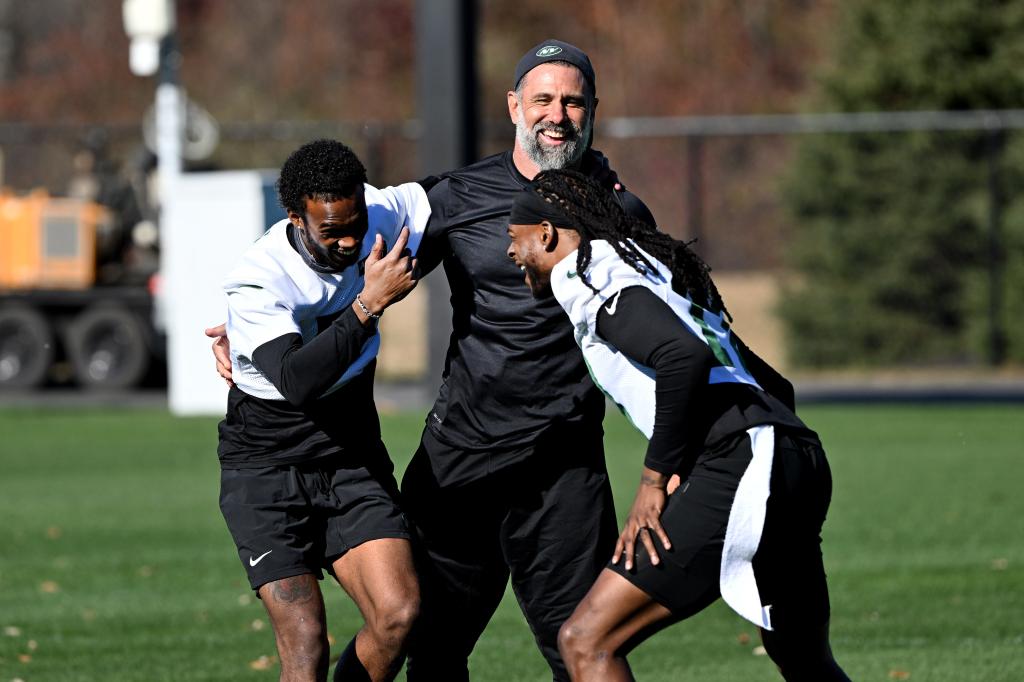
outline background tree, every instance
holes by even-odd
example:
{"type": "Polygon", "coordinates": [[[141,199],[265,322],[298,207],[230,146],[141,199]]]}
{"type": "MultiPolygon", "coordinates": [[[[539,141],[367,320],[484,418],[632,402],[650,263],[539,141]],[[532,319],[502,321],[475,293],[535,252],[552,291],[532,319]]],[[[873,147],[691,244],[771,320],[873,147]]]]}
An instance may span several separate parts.
{"type": "MultiPolygon", "coordinates": [[[[782,309],[794,363],[806,366],[913,364],[1024,357],[1024,262],[1024,199],[1018,193],[1024,179],[1024,141],[1019,134],[917,132],[806,137],[786,182],[786,198],[797,222],[789,258],[799,276],[782,309]],[[994,210],[1001,223],[1001,253],[1014,255],[1004,264],[1003,300],[997,321],[1007,329],[1008,345],[991,347],[988,322],[990,221],[994,210]]],[[[817,109],[843,111],[1007,109],[1024,106],[1024,3],[1019,0],[945,0],[861,0],[844,8],[833,62],[821,78],[817,109]]]]}

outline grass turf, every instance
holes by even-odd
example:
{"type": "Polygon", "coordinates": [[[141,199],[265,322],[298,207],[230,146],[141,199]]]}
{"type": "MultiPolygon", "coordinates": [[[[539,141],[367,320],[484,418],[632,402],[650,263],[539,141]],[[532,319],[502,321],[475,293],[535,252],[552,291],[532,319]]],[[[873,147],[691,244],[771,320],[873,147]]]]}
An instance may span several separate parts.
{"type": "MultiPolygon", "coordinates": [[[[160,411],[46,411],[10,409],[0,415],[0,680],[276,680],[273,638],[262,607],[249,591],[217,506],[216,419],[175,419],[160,411]]],[[[855,680],[1007,681],[1024,679],[1024,496],[1020,496],[1024,416],[1019,406],[874,406],[808,406],[801,414],[823,436],[833,470],[835,489],[824,545],[833,605],[832,648],[855,680]]],[[[756,655],[756,630],[720,603],[652,638],[629,658],[640,680],[780,680],[767,658],[756,655]]],[[[551,679],[512,597],[508,594],[470,660],[473,679],[480,682],[551,679]]],[[[629,507],[644,443],[619,416],[608,416],[606,447],[620,514],[629,507]]],[[[383,416],[385,437],[400,472],[415,446],[422,423],[420,413],[383,416]]],[[[334,653],[338,653],[361,622],[357,611],[337,586],[325,583],[334,653]]]]}

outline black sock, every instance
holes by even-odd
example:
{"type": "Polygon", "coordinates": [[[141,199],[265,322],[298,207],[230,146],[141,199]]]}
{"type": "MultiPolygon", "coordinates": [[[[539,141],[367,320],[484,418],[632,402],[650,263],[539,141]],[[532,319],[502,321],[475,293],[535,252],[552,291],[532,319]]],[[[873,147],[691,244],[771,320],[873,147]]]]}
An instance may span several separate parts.
{"type": "Polygon", "coordinates": [[[372,682],[371,677],[356,654],[356,638],[353,638],[342,653],[336,665],[333,677],[333,682],[372,682]]]}

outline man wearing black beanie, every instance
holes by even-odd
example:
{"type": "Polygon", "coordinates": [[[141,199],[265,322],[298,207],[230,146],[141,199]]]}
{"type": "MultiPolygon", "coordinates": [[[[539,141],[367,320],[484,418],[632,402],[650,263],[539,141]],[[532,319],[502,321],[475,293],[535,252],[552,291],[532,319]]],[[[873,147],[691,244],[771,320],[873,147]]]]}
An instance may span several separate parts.
{"type": "MultiPolygon", "coordinates": [[[[557,649],[557,632],[610,558],[618,531],[602,448],[605,397],[594,385],[558,303],[534,301],[523,282],[523,274],[505,256],[507,220],[515,196],[540,170],[593,165],[589,149],[597,100],[595,72],[587,55],[574,45],[550,38],[530,49],[518,62],[507,98],[509,117],[516,127],[514,148],[452,172],[428,192],[433,213],[418,255],[421,267],[428,269],[443,261],[452,292],[453,330],[440,394],[427,417],[421,443],[402,481],[403,505],[421,540],[421,618],[410,644],[408,673],[410,681],[468,680],[467,658],[501,600],[510,577],[517,599],[556,680],[570,679],[557,649]]],[[[637,197],[622,190],[615,195],[628,212],[653,225],[651,213],[637,197]]]]}

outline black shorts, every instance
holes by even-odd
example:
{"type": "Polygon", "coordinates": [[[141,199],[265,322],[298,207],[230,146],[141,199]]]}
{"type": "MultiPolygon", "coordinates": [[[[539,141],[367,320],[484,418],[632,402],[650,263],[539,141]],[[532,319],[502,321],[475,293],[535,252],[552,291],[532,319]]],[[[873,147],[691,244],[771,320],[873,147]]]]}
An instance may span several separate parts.
{"type": "MultiPolygon", "coordinates": [[[[762,604],[770,605],[774,629],[822,625],[829,620],[829,602],[820,546],[820,533],[831,496],[831,473],[823,450],[815,435],[776,429],[770,488],[761,540],[752,562],[762,604]]],[[[633,571],[624,570],[624,560],[607,566],[630,581],[682,620],[700,611],[720,596],[719,584],[723,549],[729,515],[738,483],[752,457],[749,435],[742,431],[702,456],[692,472],[670,498],[660,519],[673,545],[668,552],[655,542],[662,563],[652,566],[645,548],[638,541],[633,571]]]]}
{"type": "Polygon", "coordinates": [[[332,563],[347,551],[367,541],[385,538],[410,538],[408,523],[397,502],[398,492],[391,461],[381,443],[365,460],[353,462],[350,453],[341,460],[318,460],[308,463],[249,469],[223,469],[221,475],[220,506],[253,590],[269,582],[301,574],[313,574],[322,580],[324,567],[330,572],[332,563]]]}

